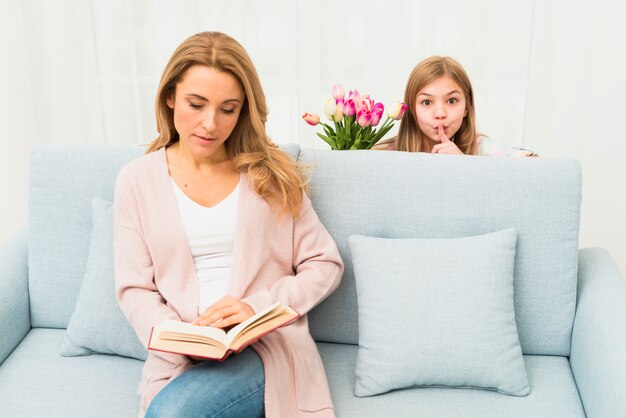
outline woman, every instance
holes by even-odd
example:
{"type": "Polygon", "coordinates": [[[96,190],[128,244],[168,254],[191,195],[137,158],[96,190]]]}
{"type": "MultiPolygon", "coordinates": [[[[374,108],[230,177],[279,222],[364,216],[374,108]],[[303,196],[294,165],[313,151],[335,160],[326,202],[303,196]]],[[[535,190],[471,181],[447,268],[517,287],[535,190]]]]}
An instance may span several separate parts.
{"type": "Polygon", "coordinates": [[[432,56],[417,64],[410,75],[406,85],[404,101],[407,105],[408,110],[401,121],[397,137],[380,142],[373,148],[414,152],[426,152],[438,154],[454,154],[508,156],[536,156],[532,151],[519,148],[509,148],[478,133],[476,128],[473,91],[469,78],[461,65],[451,57],[432,56]]]}
{"type": "Polygon", "coordinates": [[[319,352],[308,330],[306,313],[337,288],[344,267],[335,244],[318,219],[304,190],[305,183],[295,163],[272,143],[265,132],[267,110],[258,75],[247,53],[237,41],[223,33],[207,32],[191,36],[178,47],[165,68],[157,93],[156,113],[159,136],[150,144],[146,155],[127,164],[117,177],[115,205],[115,251],[116,285],[119,304],[145,346],[148,342],[152,326],[167,318],[226,328],[241,322],[278,300],[303,314],[300,319],[265,336],[251,346],[222,362],[194,360],[182,355],[150,351],[144,367],[140,387],[141,415],[154,416],[266,416],[270,417],[335,416],[319,352]]]}

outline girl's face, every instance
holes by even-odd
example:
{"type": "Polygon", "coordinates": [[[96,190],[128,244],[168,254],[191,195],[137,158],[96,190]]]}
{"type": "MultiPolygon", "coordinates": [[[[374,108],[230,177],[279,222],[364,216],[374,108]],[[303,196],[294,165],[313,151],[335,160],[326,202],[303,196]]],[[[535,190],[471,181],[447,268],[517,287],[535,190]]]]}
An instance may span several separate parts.
{"type": "Polygon", "coordinates": [[[458,131],[467,112],[465,95],[459,85],[448,76],[443,76],[427,84],[424,88],[418,92],[416,100],[416,114],[419,127],[431,142],[431,146],[441,141],[438,130],[441,125],[447,138],[451,139],[458,131]]]}
{"type": "Polygon", "coordinates": [[[197,158],[222,159],[226,156],[225,142],[235,128],[244,100],[245,95],[239,82],[233,75],[202,65],[194,65],[185,72],[182,79],[176,86],[175,95],[167,99],[167,105],[174,110],[174,126],[179,135],[180,146],[189,151],[197,158]]]}

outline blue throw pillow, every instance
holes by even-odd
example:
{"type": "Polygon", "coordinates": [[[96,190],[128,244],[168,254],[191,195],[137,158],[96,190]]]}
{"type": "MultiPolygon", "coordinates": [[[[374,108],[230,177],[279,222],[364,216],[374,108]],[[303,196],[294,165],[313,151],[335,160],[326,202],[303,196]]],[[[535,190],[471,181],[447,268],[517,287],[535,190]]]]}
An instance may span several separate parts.
{"type": "Polygon", "coordinates": [[[86,271],[74,311],[69,322],[61,349],[61,356],[81,356],[95,353],[114,354],[145,360],[148,352],[141,343],[119,307],[115,295],[113,243],[113,232],[114,212],[112,203],[97,197],[92,200],[92,210],[93,226],[86,271]]]}
{"type": "Polygon", "coordinates": [[[489,389],[508,395],[525,396],[530,390],[515,320],[513,289],[513,274],[517,234],[514,228],[483,235],[451,239],[400,239],[378,238],[353,235],[349,239],[356,282],[358,310],[359,347],[356,368],[355,395],[361,397],[375,395],[402,388],[438,386],[489,389]]]}

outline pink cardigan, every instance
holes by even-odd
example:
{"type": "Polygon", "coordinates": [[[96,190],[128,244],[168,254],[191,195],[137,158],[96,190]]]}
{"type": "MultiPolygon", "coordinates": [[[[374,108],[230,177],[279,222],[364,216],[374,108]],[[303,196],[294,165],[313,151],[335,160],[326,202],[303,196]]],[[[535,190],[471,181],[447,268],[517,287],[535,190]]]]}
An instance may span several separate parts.
{"type": "MultiPolygon", "coordinates": [[[[290,305],[304,316],[296,321],[265,336],[252,346],[262,359],[265,372],[265,409],[267,417],[333,417],[334,410],[321,358],[309,331],[306,313],[338,287],[343,270],[343,264],[334,241],[320,222],[309,200],[305,194],[299,218],[284,216],[278,219],[267,203],[252,189],[247,174],[241,174],[239,192],[238,220],[235,237],[229,294],[241,298],[256,311],[276,301],[290,305]]],[[[119,304],[143,344],[147,345],[152,326],[166,318],[191,322],[197,316],[198,288],[196,274],[186,235],[183,228],[168,172],[165,148],[131,161],[121,170],[117,179],[115,195],[115,279],[119,304]]],[[[186,356],[150,351],[142,372],[142,380],[138,390],[141,395],[141,417],[152,399],[164,385],[190,367],[190,360],[186,356]]]]}

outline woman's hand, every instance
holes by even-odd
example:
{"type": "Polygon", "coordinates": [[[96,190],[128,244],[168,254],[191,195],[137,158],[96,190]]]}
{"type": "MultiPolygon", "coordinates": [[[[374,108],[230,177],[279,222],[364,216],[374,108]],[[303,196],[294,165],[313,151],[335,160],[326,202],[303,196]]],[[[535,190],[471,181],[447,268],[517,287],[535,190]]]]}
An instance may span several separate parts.
{"type": "Polygon", "coordinates": [[[192,324],[204,326],[208,325],[220,328],[227,328],[242,322],[249,318],[255,314],[254,310],[250,306],[238,299],[227,295],[222,298],[209,307],[201,314],[196,319],[192,324]]]}
{"type": "Polygon", "coordinates": [[[438,154],[456,154],[463,155],[463,152],[458,148],[456,144],[449,139],[445,134],[443,129],[443,125],[440,124],[438,128],[438,133],[441,143],[433,146],[431,153],[438,154]]]}

